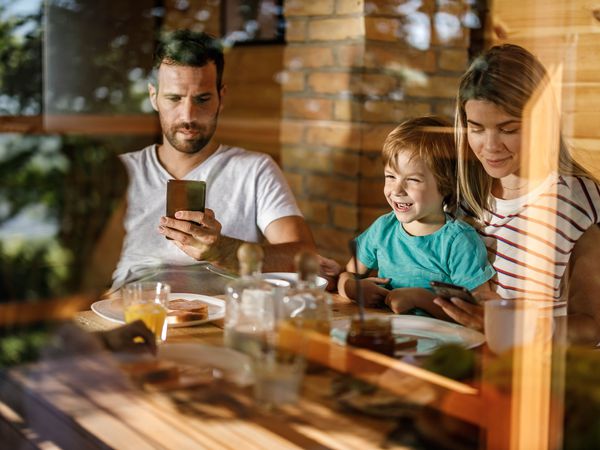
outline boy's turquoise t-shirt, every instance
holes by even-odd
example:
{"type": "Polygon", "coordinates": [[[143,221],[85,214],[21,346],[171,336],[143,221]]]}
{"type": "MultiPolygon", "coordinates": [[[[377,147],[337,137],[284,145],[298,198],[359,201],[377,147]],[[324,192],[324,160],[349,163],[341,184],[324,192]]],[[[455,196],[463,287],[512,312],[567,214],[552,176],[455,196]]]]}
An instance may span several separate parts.
{"type": "Polygon", "coordinates": [[[378,276],[391,279],[391,288],[418,287],[431,290],[429,282],[435,280],[460,285],[472,290],[489,280],[495,273],[487,258],[486,247],[473,227],[463,222],[446,215],[446,224],[434,233],[424,236],[413,236],[408,234],[392,212],[380,217],[364,232],[356,238],[358,259],[369,268],[378,270],[378,276]]]}

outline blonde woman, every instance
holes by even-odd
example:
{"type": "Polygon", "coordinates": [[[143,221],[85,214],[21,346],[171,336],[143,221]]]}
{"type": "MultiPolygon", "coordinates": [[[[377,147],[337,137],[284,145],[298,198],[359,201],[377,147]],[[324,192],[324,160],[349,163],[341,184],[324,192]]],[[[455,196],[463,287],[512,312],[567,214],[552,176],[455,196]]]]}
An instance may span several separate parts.
{"type": "MultiPolygon", "coordinates": [[[[597,180],[573,159],[561,137],[556,110],[548,107],[549,77],[543,65],[528,51],[516,45],[494,46],[475,60],[462,78],[458,93],[456,117],[456,133],[459,157],[458,166],[459,200],[466,214],[478,228],[488,250],[488,256],[497,273],[490,283],[497,296],[505,298],[568,300],[569,331],[577,331],[575,339],[597,342],[600,319],[600,273],[598,266],[600,257],[600,190],[597,180]],[[543,132],[530,139],[536,129],[543,132]]],[[[454,299],[450,302],[437,298],[435,302],[450,316],[462,324],[476,328],[482,328],[482,308],[454,299]]]]}

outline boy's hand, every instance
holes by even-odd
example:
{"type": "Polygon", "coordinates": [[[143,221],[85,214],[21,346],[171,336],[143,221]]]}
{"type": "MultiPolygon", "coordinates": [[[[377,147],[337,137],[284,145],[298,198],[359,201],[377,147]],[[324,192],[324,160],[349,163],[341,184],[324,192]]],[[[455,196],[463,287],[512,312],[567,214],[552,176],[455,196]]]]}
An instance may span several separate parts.
{"type": "Polygon", "coordinates": [[[366,307],[381,306],[389,292],[390,291],[379,285],[384,285],[390,282],[390,278],[369,277],[359,280],[362,287],[364,301],[366,307]]]}
{"type": "Polygon", "coordinates": [[[414,303],[410,297],[410,292],[406,293],[406,289],[395,289],[390,291],[389,291],[385,299],[385,304],[395,313],[400,314],[408,311],[414,308],[414,303]]]}

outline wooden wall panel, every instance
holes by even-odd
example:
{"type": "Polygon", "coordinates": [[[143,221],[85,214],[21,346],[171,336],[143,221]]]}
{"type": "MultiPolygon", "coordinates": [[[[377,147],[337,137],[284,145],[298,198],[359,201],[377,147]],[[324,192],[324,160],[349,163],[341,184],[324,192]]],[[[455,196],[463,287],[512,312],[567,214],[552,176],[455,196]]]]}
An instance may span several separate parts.
{"type": "Polygon", "coordinates": [[[558,90],[561,94],[560,102],[563,113],[563,133],[573,148],[578,160],[589,168],[596,176],[600,176],[600,74],[600,2],[587,0],[496,0],[491,3],[488,36],[492,44],[507,42],[521,45],[534,53],[548,68],[562,67],[562,85],[558,90]]]}

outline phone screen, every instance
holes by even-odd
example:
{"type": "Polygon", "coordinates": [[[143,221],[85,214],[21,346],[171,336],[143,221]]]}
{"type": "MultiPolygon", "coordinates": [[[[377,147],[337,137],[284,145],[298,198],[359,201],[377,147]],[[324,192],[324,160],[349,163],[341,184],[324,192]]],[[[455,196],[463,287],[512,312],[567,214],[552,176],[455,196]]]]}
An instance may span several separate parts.
{"type": "Polygon", "coordinates": [[[199,211],[204,212],[205,207],[206,185],[205,181],[177,180],[169,180],[167,184],[166,216],[174,218],[176,212],[181,210],[194,211],[199,211]]]}

